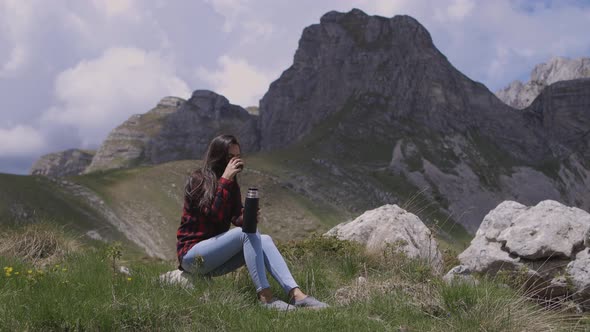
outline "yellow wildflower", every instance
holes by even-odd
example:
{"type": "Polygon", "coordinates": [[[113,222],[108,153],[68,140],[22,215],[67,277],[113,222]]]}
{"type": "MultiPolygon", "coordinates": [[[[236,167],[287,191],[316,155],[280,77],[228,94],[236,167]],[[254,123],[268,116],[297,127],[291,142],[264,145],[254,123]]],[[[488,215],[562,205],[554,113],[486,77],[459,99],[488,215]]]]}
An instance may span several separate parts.
{"type": "Polygon", "coordinates": [[[128,276],[127,281],[131,281],[132,279],[133,278],[129,277],[128,276]]]}
{"type": "Polygon", "coordinates": [[[15,271],[15,275],[19,275],[21,273],[17,271],[16,273],[15,271]]]}
{"type": "Polygon", "coordinates": [[[12,273],[13,269],[12,267],[4,267],[4,271],[7,273],[12,273]]]}
{"type": "Polygon", "coordinates": [[[27,272],[28,274],[32,274],[33,271],[32,270],[28,270],[27,272]]]}
{"type": "Polygon", "coordinates": [[[62,268],[63,273],[64,272],[67,271],[67,268],[62,268]]]}

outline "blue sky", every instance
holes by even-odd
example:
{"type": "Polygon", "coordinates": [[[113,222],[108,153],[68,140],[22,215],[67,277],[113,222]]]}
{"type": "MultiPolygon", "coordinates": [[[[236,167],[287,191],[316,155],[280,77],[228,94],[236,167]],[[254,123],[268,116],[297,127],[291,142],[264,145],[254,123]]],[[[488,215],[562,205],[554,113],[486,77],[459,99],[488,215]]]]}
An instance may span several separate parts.
{"type": "Polygon", "coordinates": [[[256,105],[271,83],[290,65],[303,27],[319,22],[320,16],[331,10],[346,11],[356,7],[371,15],[391,16],[405,14],[415,17],[430,31],[435,44],[460,71],[494,91],[517,79],[526,80],[533,66],[555,56],[578,57],[590,55],[590,1],[437,0],[433,1],[405,0],[296,0],[85,0],[0,0],[0,172],[26,173],[34,160],[44,153],[77,147],[96,148],[112,129],[133,114],[146,112],[164,96],[174,95],[186,98],[195,89],[210,89],[224,95],[233,103],[243,106],[256,105]]]}

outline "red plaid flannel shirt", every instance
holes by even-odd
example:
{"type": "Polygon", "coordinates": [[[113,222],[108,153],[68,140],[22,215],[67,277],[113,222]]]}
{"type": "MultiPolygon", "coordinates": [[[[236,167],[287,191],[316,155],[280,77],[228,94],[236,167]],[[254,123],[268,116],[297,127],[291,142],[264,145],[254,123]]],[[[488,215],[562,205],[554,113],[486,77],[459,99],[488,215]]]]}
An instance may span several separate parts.
{"type": "Polygon", "coordinates": [[[180,264],[183,257],[196,243],[228,231],[232,222],[236,226],[241,227],[243,220],[243,206],[241,200],[241,194],[239,186],[237,182],[220,177],[218,181],[217,189],[212,202],[210,208],[200,209],[189,202],[185,199],[180,225],[177,232],[177,256],[180,264]]]}

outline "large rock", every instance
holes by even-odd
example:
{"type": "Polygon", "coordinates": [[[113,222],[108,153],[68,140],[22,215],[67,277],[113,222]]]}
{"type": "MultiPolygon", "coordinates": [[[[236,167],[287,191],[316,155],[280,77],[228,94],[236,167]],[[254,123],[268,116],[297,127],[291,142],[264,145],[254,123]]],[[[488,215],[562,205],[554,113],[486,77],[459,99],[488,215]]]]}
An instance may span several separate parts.
{"type": "Polygon", "coordinates": [[[145,164],[156,164],[174,160],[201,159],[205,152],[211,139],[217,135],[225,133],[234,134],[240,142],[244,152],[258,151],[258,135],[256,129],[257,117],[250,114],[244,109],[238,106],[230,104],[226,98],[213,92],[205,90],[196,90],[188,101],[173,97],[167,97],[161,100],[155,108],[144,114],[135,115],[111,132],[107,139],[103,142],[87,172],[117,168],[130,167],[145,164]]]}
{"type": "Polygon", "coordinates": [[[553,201],[544,201],[533,207],[529,208],[516,215],[512,215],[510,223],[493,239],[502,243],[505,251],[522,258],[532,260],[551,258],[571,258],[583,245],[585,231],[590,227],[590,214],[577,208],[567,207],[560,203],[553,201]]]}
{"type": "Polygon", "coordinates": [[[556,82],[561,81],[583,78],[590,78],[590,58],[584,58],[572,59],[561,57],[554,57],[547,62],[535,66],[531,73],[530,80],[524,83],[518,80],[511,83],[506,87],[496,92],[496,95],[507,104],[518,109],[523,109],[529,106],[546,87],[556,82]]]}
{"type": "Polygon", "coordinates": [[[590,299],[590,249],[586,248],[578,253],[573,261],[567,265],[567,272],[576,291],[574,296],[580,300],[585,310],[590,310],[590,302],[587,301],[590,299]]]}
{"type": "Polygon", "coordinates": [[[367,211],[352,221],[340,224],[325,233],[326,236],[335,236],[340,239],[356,241],[366,245],[367,250],[380,252],[385,249],[387,244],[397,246],[399,250],[411,258],[417,258],[427,260],[436,271],[440,272],[442,267],[442,256],[438,248],[438,244],[432,233],[417,216],[402,209],[396,205],[385,205],[373,210],[367,211]]]}
{"type": "Polygon", "coordinates": [[[146,148],[150,141],[155,138],[162,129],[166,117],[178,110],[185,100],[175,97],[165,97],[151,110],[144,114],[137,114],[133,115],[126,121],[111,131],[107,138],[101,145],[96,155],[93,159],[91,165],[87,168],[86,173],[102,170],[122,168],[135,166],[149,162],[149,152],[146,148]]]}
{"type": "Polygon", "coordinates": [[[508,252],[504,251],[501,243],[487,240],[482,238],[476,238],[471,243],[469,247],[458,256],[460,262],[471,271],[482,273],[495,273],[500,270],[518,270],[522,265],[518,257],[511,257],[508,252]]]}
{"type": "Polygon", "coordinates": [[[572,291],[567,279],[572,278],[577,298],[589,299],[588,284],[590,277],[588,273],[589,260],[588,251],[583,245],[586,231],[590,226],[590,214],[577,208],[569,207],[554,201],[546,200],[532,207],[528,207],[516,202],[508,201],[501,203],[485,217],[470,246],[458,256],[461,265],[448,272],[449,279],[460,271],[467,271],[495,275],[501,270],[514,272],[525,276],[526,282],[525,288],[535,295],[550,298],[568,296],[572,291]]]}
{"type": "Polygon", "coordinates": [[[42,175],[52,177],[62,177],[81,174],[90,164],[95,154],[95,151],[72,149],[48,154],[43,156],[34,163],[30,171],[30,174],[35,175],[42,175]]]}
{"type": "Polygon", "coordinates": [[[147,149],[149,153],[149,160],[153,163],[160,163],[173,160],[194,159],[201,159],[205,153],[211,139],[220,134],[232,134],[236,136],[241,145],[242,152],[252,152],[258,150],[257,116],[252,115],[242,107],[231,104],[225,97],[206,90],[196,90],[188,101],[181,106],[178,111],[171,114],[166,118],[162,129],[154,139],[149,142],[147,149]]]}

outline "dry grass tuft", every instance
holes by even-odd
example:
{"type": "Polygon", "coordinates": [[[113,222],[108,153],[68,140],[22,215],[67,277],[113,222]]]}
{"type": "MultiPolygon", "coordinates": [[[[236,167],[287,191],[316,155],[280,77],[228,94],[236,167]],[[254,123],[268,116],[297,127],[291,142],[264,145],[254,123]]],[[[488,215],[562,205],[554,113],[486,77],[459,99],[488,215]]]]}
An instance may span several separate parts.
{"type": "Polygon", "coordinates": [[[43,267],[63,259],[67,254],[78,250],[81,246],[79,242],[66,236],[63,228],[46,222],[42,222],[28,225],[16,230],[10,230],[0,233],[0,255],[11,257],[15,257],[32,264],[36,267],[43,267]]]}

